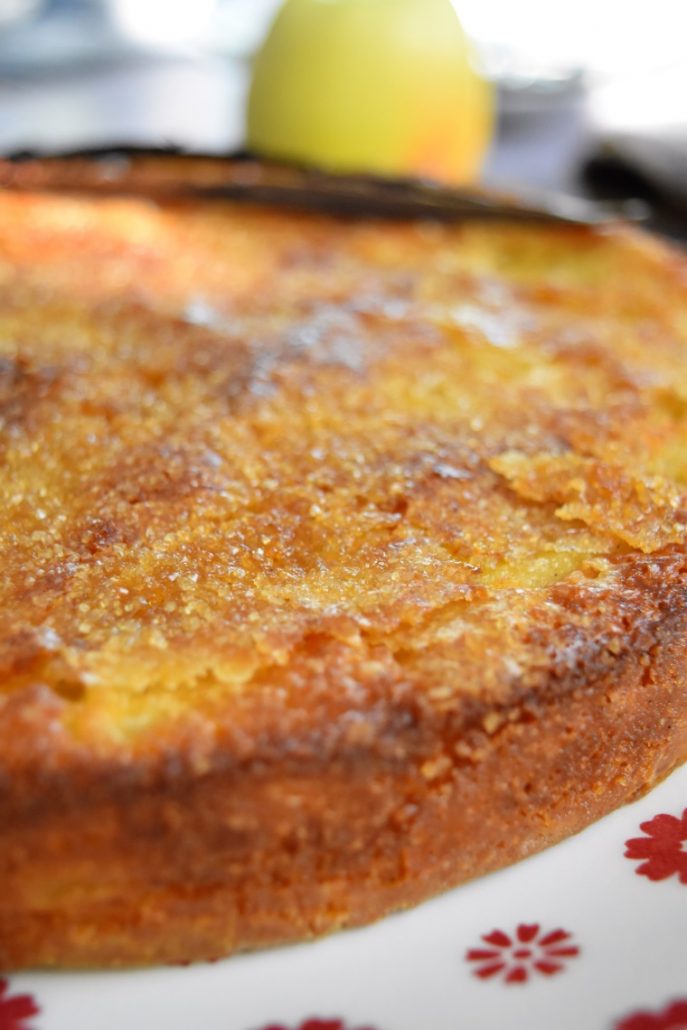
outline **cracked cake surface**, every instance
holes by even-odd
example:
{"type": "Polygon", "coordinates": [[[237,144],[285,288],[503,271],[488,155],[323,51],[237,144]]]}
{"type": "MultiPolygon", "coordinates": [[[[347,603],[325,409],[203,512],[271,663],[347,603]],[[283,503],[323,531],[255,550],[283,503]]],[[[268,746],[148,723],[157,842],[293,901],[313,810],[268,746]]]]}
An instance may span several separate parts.
{"type": "Polygon", "coordinates": [[[9,886],[0,902],[0,965],[110,964],[199,958],[363,922],[552,843],[649,786],[687,755],[687,688],[683,671],[687,609],[687,264],[682,256],[638,231],[345,218],[228,203],[4,191],[0,193],[0,692],[0,873],[9,886]]]}

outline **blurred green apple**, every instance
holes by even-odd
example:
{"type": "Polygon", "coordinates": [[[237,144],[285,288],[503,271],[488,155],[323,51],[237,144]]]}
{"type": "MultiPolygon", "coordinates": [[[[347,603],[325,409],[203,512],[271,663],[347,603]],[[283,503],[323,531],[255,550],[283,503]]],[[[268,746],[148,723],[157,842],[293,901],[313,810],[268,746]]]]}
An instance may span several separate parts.
{"type": "Polygon", "coordinates": [[[464,184],[478,176],[490,138],[493,124],[491,90],[475,67],[472,50],[450,0],[286,0],[277,14],[265,42],[255,59],[248,104],[247,137],[251,149],[269,156],[315,164],[336,171],[424,176],[464,184]]]}

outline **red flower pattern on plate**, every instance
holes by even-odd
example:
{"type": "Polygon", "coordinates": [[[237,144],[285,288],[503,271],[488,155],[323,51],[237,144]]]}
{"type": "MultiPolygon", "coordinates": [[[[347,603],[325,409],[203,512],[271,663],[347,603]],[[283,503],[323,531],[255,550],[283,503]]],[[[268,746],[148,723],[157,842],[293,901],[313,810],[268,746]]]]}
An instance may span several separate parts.
{"type": "MultiPolygon", "coordinates": [[[[289,1028],[282,1024],[271,1024],[261,1029],[263,1030],[348,1030],[347,1024],[338,1019],[308,1018],[297,1027],[289,1028]]],[[[361,1027],[354,1030],[375,1030],[371,1027],[361,1027]]]]}
{"type": "Polygon", "coordinates": [[[467,950],[466,961],[477,963],[473,971],[475,976],[484,979],[501,976],[507,984],[525,983],[534,972],[550,977],[561,972],[565,969],[565,961],[578,955],[580,950],[571,940],[571,934],[563,929],[556,929],[542,934],[539,924],[520,924],[512,936],[499,929],[481,937],[488,946],[467,950]]]}
{"type": "Polygon", "coordinates": [[[25,1021],[41,1012],[31,995],[9,995],[9,984],[6,979],[0,978],[0,1030],[30,1030],[30,1025],[25,1021]]]}
{"type": "Polygon", "coordinates": [[[627,1017],[616,1024],[615,1030],[687,1030],[687,998],[671,1002],[662,1012],[652,1013],[644,1011],[636,1013],[627,1017]]]}
{"type": "Polygon", "coordinates": [[[645,860],[635,870],[638,875],[643,875],[653,881],[660,881],[677,874],[681,883],[687,885],[687,808],[680,818],[666,814],[659,814],[652,819],[640,824],[640,828],[647,836],[628,839],[626,843],[625,858],[645,860]]]}

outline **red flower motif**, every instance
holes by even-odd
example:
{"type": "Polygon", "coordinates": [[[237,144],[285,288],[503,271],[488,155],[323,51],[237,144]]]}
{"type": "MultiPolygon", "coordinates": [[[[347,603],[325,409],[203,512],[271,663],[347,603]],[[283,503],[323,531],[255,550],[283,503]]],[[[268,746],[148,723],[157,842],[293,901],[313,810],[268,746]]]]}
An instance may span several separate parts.
{"type": "MultiPolygon", "coordinates": [[[[292,1030],[348,1030],[347,1026],[339,1019],[308,1018],[292,1030]]],[[[282,1024],[271,1024],[261,1029],[264,1030],[290,1030],[282,1024]]],[[[375,1030],[371,1027],[360,1027],[355,1030],[375,1030]]]]}
{"type": "Polygon", "coordinates": [[[576,945],[570,943],[571,934],[558,928],[541,936],[539,924],[519,924],[513,937],[498,929],[482,936],[482,940],[491,947],[467,950],[466,960],[477,964],[473,971],[475,976],[485,979],[501,975],[507,984],[525,983],[532,973],[536,972],[549,977],[564,970],[564,960],[577,956],[580,950],[576,945]]]}
{"type": "Polygon", "coordinates": [[[652,1014],[646,1011],[638,1012],[627,1017],[617,1024],[614,1030],[687,1030],[687,998],[670,1003],[662,1012],[652,1014]]]}
{"type": "Polygon", "coordinates": [[[0,978],[0,1030],[30,1030],[26,1020],[38,1014],[40,1010],[31,995],[22,995],[8,996],[9,984],[7,980],[0,978]]]}
{"type": "Polygon", "coordinates": [[[652,819],[640,824],[640,829],[649,836],[634,838],[626,841],[625,858],[646,860],[635,870],[638,875],[644,875],[653,881],[659,881],[677,874],[681,883],[687,885],[687,808],[680,818],[665,814],[659,814],[652,819]]]}

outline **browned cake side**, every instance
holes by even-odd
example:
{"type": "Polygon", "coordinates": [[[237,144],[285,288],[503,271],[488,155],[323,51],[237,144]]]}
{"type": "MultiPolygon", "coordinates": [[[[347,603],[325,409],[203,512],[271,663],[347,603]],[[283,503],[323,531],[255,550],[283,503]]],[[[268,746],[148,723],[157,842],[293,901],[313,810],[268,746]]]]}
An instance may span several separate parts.
{"type": "Polygon", "coordinates": [[[203,958],[360,924],[553,843],[651,786],[687,755],[687,264],[679,255],[635,232],[352,221],[222,204],[163,204],[4,192],[0,205],[0,968],[141,963],[203,958]]]}

